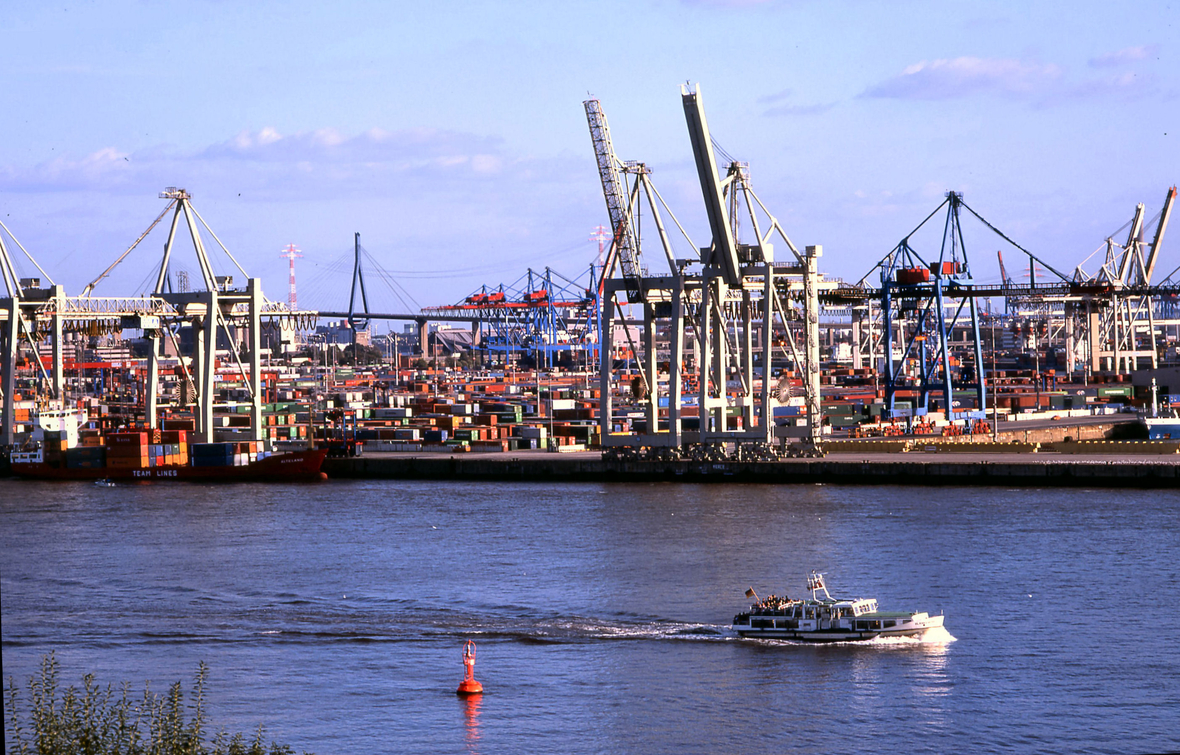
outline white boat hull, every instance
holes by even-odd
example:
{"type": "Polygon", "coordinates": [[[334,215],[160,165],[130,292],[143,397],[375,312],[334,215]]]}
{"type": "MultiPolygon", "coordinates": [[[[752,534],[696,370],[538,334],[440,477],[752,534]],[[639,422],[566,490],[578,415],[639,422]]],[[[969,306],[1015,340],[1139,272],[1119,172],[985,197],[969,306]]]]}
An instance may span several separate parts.
{"type": "Polygon", "coordinates": [[[919,614],[908,620],[898,620],[894,626],[889,627],[858,629],[855,622],[835,622],[837,626],[821,626],[830,623],[811,620],[796,621],[772,617],[753,617],[755,621],[771,622],[771,626],[754,626],[750,624],[733,624],[732,629],[742,638],[779,639],[812,642],[843,642],[872,640],[878,637],[908,637],[919,638],[926,633],[943,626],[944,616],[923,616],[919,614]],[[838,626],[845,623],[852,624],[852,627],[838,626]]]}

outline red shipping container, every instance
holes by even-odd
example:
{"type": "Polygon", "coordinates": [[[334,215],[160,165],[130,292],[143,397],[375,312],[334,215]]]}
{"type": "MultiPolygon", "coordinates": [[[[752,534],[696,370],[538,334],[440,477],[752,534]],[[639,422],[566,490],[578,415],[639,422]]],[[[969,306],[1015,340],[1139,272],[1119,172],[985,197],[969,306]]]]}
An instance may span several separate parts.
{"type": "Polygon", "coordinates": [[[896,271],[896,279],[899,284],[912,284],[928,282],[930,278],[930,270],[926,268],[904,268],[896,271]]]}
{"type": "Polygon", "coordinates": [[[148,443],[148,434],[145,432],[128,432],[124,433],[115,433],[107,435],[107,444],[109,447],[118,446],[146,446],[148,443]]]}

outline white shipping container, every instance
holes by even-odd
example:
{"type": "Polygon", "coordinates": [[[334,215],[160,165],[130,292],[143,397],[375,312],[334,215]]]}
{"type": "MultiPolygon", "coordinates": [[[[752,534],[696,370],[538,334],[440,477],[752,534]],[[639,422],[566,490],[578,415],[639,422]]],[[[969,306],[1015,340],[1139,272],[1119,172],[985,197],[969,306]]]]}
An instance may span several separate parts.
{"type": "Polygon", "coordinates": [[[374,418],[379,419],[394,419],[409,418],[413,416],[413,411],[411,407],[393,407],[389,408],[380,408],[374,410],[374,418]]]}

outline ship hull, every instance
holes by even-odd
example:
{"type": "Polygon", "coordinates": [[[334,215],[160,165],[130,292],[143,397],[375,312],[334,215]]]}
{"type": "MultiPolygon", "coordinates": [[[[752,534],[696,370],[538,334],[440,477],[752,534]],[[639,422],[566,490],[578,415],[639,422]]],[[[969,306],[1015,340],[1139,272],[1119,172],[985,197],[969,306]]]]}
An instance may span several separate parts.
{"type": "Polygon", "coordinates": [[[1145,418],[1141,419],[1147,430],[1149,440],[1173,440],[1180,439],[1180,419],[1174,418],[1145,418]]]}
{"type": "Polygon", "coordinates": [[[857,630],[845,628],[837,628],[818,630],[805,630],[777,628],[752,628],[746,625],[735,625],[732,627],[742,638],[788,640],[820,643],[827,642],[847,642],[866,641],[881,637],[900,637],[921,638],[925,633],[943,626],[944,616],[938,615],[914,622],[910,625],[893,629],[871,630],[857,630]]]}
{"type": "Polygon", "coordinates": [[[303,482],[324,480],[328,476],[320,470],[327,453],[325,448],[272,455],[243,466],[207,466],[169,465],[145,468],[117,468],[109,467],[85,468],[69,468],[43,463],[11,463],[11,474],[26,478],[46,480],[73,480],[80,481],[106,479],[121,482],[185,481],[196,482],[303,482]]]}

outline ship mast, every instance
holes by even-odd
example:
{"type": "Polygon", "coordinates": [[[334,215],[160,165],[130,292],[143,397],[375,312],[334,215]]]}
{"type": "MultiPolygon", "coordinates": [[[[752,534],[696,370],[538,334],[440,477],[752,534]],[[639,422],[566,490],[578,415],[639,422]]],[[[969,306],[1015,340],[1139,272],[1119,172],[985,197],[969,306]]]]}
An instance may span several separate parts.
{"type": "Polygon", "coordinates": [[[808,589],[812,592],[812,600],[818,600],[817,592],[822,590],[827,600],[829,601],[833,600],[827,590],[823,579],[823,575],[813,569],[808,577],[807,584],[808,589]]]}

